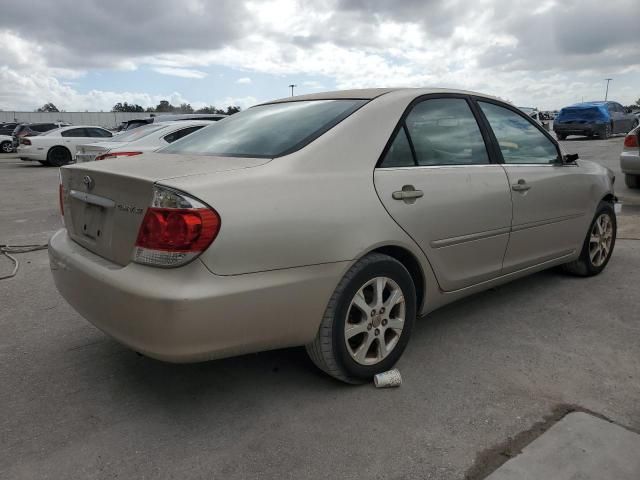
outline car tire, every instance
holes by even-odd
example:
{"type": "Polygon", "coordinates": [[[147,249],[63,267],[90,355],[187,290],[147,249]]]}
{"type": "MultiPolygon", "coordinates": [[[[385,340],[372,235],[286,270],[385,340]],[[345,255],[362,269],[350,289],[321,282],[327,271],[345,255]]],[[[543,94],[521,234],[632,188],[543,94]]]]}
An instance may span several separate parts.
{"type": "Polygon", "coordinates": [[[607,265],[611,257],[615,245],[617,230],[617,223],[613,203],[602,201],[599,205],[590,226],[583,244],[580,256],[577,260],[563,265],[564,271],[573,275],[586,277],[599,274],[607,265]]]}
{"type": "Polygon", "coordinates": [[[607,124],[601,131],[599,135],[600,138],[602,139],[606,139],[610,138],[612,132],[611,125],[607,124]]]}
{"type": "Polygon", "coordinates": [[[401,262],[386,255],[374,253],[362,258],[351,267],[341,280],[330,299],[315,339],[305,347],[309,357],[324,372],[346,383],[357,384],[369,381],[374,375],[391,369],[403,352],[409,340],[416,314],[416,291],[411,275],[401,262]]]}
{"type": "Polygon", "coordinates": [[[51,166],[59,167],[70,163],[72,159],[70,151],[64,147],[57,146],[50,149],[47,154],[47,164],[51,166]]]}
{"type": "Polygon", "coordinates": [[[13,150],[13,146],[12,142],[8,141],[7,141],[0,143],[0,151],[3,153],[12,153],[14,149],[13,150]]]}
{"type": "Polygon", "coordinates": [[[628,188],[640,188],[640,175],[626,174],[625,175],[625,183],[628,188]]]}
{"type": "Polygon", "coordinates": [[[565,140],[567,137],[567,135],[565,134],[557,133],[556,135],[558,140],[565,140]]]}

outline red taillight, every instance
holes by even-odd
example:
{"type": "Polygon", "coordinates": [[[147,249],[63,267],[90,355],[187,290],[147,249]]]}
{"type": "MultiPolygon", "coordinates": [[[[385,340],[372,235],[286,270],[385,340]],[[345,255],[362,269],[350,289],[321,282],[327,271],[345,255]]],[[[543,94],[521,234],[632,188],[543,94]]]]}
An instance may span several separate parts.
{"type": "Polygon", "coordinates": [[[638,134],[631,133],[626,136],[624,140],[624,147],[627,148],[638,148],[639,146],[638,138],[638,134]]]}
{"type": "Polygon", "coordinates": [[[63,199],[64,191],[62,183],[60,183],[59,186],[59,206],[61,215],[64,216],[64,210],[63,199]]]}
{"type": "Polygon", "coordinates": [[[183,193],[163,187],[156,186],[151,206],[147,210],[140,227],[133,254],[133,260],[138,263],[164,267],[175,267],[186,263],[195,258],[208,248],[219,233],[221,222],[220,217],[216,211],[199,201],[183,193]]]}
{"type": "Polygon", "coordinates": [[[23,145],[32,145],[31,141],[27,138],[25,137],[23,137],[19,139],[19,143],[23,145]]]}
{"type": "Polygon", "coordinates": [[[129,151],[127,152],[111,152],[100,155],[95,158],[96,161],[101,160],[112,158],[123,157],[127,157],[139,155],[143,153],[144,152],[136,151],[129,151]]]}
{"type": "Polygon", "coordinates": [[[155,208],[151,207],[147,211],[142,223],[136,243],[137,247],[154,250],[188,252],[201,252],[209,246],[219,231],[220,219],[216,213],[206,208],[188,209],[155,208]]]}

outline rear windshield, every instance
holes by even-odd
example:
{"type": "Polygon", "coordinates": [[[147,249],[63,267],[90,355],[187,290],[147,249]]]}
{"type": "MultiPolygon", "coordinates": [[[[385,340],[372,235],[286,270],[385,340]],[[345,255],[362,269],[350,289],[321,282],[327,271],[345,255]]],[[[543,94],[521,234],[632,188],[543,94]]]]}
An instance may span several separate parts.
{"type": "Polygon", "coordinates": [[[561,110],[558,116],[558,120],[598,120],[603,118],[604,116],[603,112],[599,108],[595,107],[587,107],[573,108],[569,107],[561,110]]]}
{"type": "Polygon", "coordinates": [[[151,124],[128,130],[123,133],[114,136],[106,141],[119,142],[130,142],[138,140],[156,131],[161,129],[166,128],[166,125],[151,124]]]}
{"type": "Polygon", "coordinates": [[[318,137],[365,104],[368,100],[317,100],[313,101],[299,101],[258,106],[225,118],[213,125],[202,129],[162,149],[163,153],[250,157],[261,157],[272,158],[290,153],[303,147],[318,137]]]}

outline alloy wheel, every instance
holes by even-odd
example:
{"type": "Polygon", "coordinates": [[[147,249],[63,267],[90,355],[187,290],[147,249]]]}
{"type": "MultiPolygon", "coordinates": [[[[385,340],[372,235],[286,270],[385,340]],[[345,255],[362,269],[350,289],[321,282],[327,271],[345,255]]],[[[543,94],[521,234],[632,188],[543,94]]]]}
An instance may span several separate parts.
{"type": "Polygon", "coordinates": [[[13,147],[11,143],[7,142],[6,142],[2,144],[2,151],[5,153],[10,153],[13,151],[13,147]]]}
{"type": "Polygon", "coordinates": [[[362,365],[375,365],[387,357],[393,350],[398,343],[405,325],[406,309],[404,294],[398,284],[388,277],[376,277],[365,283],[355,294],[347,311],[347,316],[344,329],[344,336],[348,352],[353,360],[362,365]]]}
{"type": "Polygon", "coordinates": [[[591,262],[594,267],[599,267],[604,264],[610,252],[613,238],[613,225],[609,214],[603,212],[595,221],[591,231],[589,243],[589,257],[591,262]]]}

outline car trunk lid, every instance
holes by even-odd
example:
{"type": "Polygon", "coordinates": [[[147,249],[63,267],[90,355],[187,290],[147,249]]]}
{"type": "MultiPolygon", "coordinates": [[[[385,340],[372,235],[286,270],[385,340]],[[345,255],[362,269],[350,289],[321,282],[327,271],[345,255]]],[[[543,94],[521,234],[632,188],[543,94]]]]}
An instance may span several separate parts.
{"type": "Polygon", "coordinates": [[[208,174],[262,165],[271,159],[250,158],[146,154],[126,161],[110,161],[85,163],[67,166],[61,169],[61,178],[63,193],[64,220],[69,236],[76,242],[88,250],[114,263],[123,266],[129,263],[143,217],[152,199],[154,183],[172,178],[208,174]]]}

